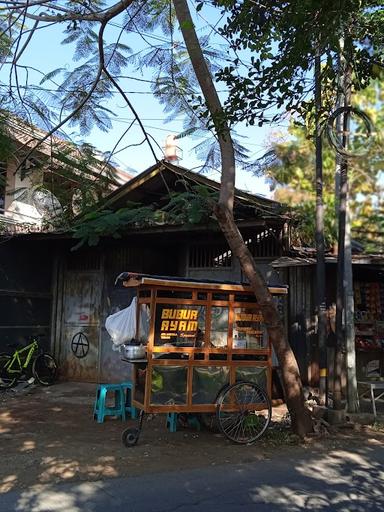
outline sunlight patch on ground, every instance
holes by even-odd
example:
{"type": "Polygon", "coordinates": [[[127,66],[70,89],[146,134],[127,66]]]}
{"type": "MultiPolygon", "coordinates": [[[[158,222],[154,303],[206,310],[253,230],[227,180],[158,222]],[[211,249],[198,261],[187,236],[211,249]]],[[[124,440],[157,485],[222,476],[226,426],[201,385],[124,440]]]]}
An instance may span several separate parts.
{"type": "Polygon", "coordinates": [[[367,444],[373,445],[376,446],[382,446],[383,442],[383,441],[381,438],[380,440],[372,438],[370,438],[366,440],[367,444]]]}
{"type": "Polygon", "coordinates": [[[10,432],[10,424],[14,425],[15,424],[15,420],[11,415],[9,411],[8,412],[4,412],[0,413],[0,434],[4,434],[5,433],[10,432]]]}
{"type": "Polygon", "coordinates": [[[47,449],[48,448],[62,448],[63,444],[63,442],[58,440],[59,441],[50,442],[52,443],[46,444],[47,449]]]}
{"type": "Polygon", "coordinates": [[[4,493],[8,492],[13,489],[17,482],[17,476],[15,475],[9,475],[1,480],[0,483],[0,493],[4,493]]]}
{"type": "Polygon", "coordinates": [[[80,466],[79,462],[75,461],[71,461],[59,460],[53,457],[44,457],[41,462],[43,470],[38,479],[42,482],[48,482],[58,477],[61,479],[69,479],[74,477],[80,470],[80,466]]]}
{"type": "Polygon", "coordinates": [[[280,510],[288,510],[291,512],[314,510],[318,511],[325,510],[336,510],[346,512],[352,510],[365,511],[367,503],[371,503],[370,499],[364,494],[359,495],[355,492],[348,491],[344,493],[337,490],[331,490],[326,493],[320,492],[314,492],[312,488],[304,489],[297,489],[293,483],[292,488],[288,487],[277,487],[265,485],[260,486],[249,494],[254,503],[267,503],[273,507],[274,506],[280,510]]]}
{"type": "Polygon", "coordinates": [[[25,452],[33,450],[36,448],[36,444],[35,441],[29,440],[28,441],[24,441],[24,442],[21,448],[20,449],[21,452],[25,452]]]}
{"type": "Polygon", "coordinates": [[[46,483],[56,481],[59,479],[66,480],[71,479],[77,475],[82,474],[92,478],[99,477],[114,477],[119,476],[119,471],[114,467],[115,457],[106,456],[104,457],[100,457],[94,464],[85,464],[75,460],[62,460],[52,457],[44,457],[40,464],[42,471],[39,477],[39,482],[46,483]]]}
{"type": "Polygon", "coordinates": [[[353,476],[352,472],[347,473],[345,470],[345,466],[349,464],[357,465],[363,469],[370,469],[370,462],[360,455],[355,453],[351,453],[347,451],[339,450],[326,455],[322,454],[321,458],[297,466],[295,469],[303,475],[311,474],[312,478],[326,482],[332,481],[333,484],[341,483],[339,484],[347,483],[352,484],[353,476]]]}
{"type": "Polygon", "coordinates": [[[277,488],[269,485],[264,485],[255,489],[253,493],[251,491],[251,498],[254,503],[260,502],[282,507],[289,507],[289,511],[300,510],[306,510],[310,508],[320,509],[329,504],[327,499],[322,495],[310,493],[310,496],[305,492],[295,489],[291,489],[287,487],[281,487],[277,488]]]}
{"type": "Polygon", "coordinates": [[[16,509],[16,512],[44,512],[48,511],[53,512],[79,512],[83,511],[85,506],[93,497],[96,493],[102,489],[102,483],[97,483],[89,484],[85,483],[77,486],[70,491],[66,492],[58,492],[45,486],[35,486],[27,491],[23,492],[16,509]]]}
{"type": "Polygon", "coordinates": [[[116,477],[120,474],[119,473],[113,466],[109,465],[100,464],[98,465],[94,464],[96,465],[92,465],[86,466],[85,471],[88,474],[93,477],[116,477]]]}

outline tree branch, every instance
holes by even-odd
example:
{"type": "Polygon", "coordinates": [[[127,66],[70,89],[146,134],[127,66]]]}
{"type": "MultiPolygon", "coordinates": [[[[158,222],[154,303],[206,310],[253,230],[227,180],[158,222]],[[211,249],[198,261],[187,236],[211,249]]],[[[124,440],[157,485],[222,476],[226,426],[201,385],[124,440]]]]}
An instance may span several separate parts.
{"type": "MultiPolygon", "coordinates": [[[[47,132],[45,136],[37,142],[37,143],[27,154],[19,165],[18,168],[29,158],[34,151],[58,130],[71,119],[80,111],[90,98],[95,90],[100,79],[103,71],[105,67],[103,45],[103,36],[105,28],[109,20],[105,20],[101,25],[98,36],[99,56],[99,65],[96,77],[89,91],[74,110],[69,114],[61,121],[57,125],[47,132]]],[[[31,139],[24,145],[27,146],[35,141],[35,139],[31,139]]]]}
{"type": "Polygon", "coordinates": [[[119,92],[129,107],[134,116],[139,124],[141,129],[153,155],[156,163],[158,159],[150,141],[149,140],[148,135],[141,121],[141,120],[133,106],[128,97],[121,87],[118,83],[105,67],[103,69],[105,73],[114,86],[119,92]]]}
{"type": "MultiPolygon", "coordinates": [[[[38,15],[26,13],[26,17],[33,20],[41,22],[60,22],[81,20],[82,21],[94,21],[102,23],[107,22],[128,8],[134,0],[122,0],[117,2],[108,9],[90,13],[88,14],[84,13],[66,12],[65,14],[49,15],[38,15]]],[[[18,7],[13,10],[27,9],[29,5],[27,2],[21,3],[18,7]]],[[[46,5],[49,7],[56,10],[64,10],[56,6],[46,5]]],[[[40,5],[44,6],[44,2],[40,5]]]]}

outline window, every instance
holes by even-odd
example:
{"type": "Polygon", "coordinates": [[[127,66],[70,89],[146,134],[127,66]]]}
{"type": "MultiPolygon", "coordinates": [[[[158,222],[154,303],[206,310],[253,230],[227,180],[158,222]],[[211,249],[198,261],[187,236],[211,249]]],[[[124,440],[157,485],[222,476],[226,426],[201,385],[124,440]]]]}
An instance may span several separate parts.
{"type": "Polygon", "coordinates": [[[217,348],[223,348],[227,346],[228,330],[228,307],[219,307],[213,306],[211,309],[211,322],[210,343],[212,347],[217,348]]]}
{"type": "Polygon", "coordinates": [[[228,247],[221,245],[219,246],[195,245],[190,247],[189,252],[189,268],[227,268],[232,266],[232,257],[231,252],[228,247]]]}
{"type": "Polygon", "coordinates": [[[249,239],[245,242],[252,255],[255,257],[273,257],[280,256],[282,252],[281,239],[281,228],[268,228],[254,235],[249,239]]]}
{"type": "Polygon", "coordinates": [[[267,335],[265,327],[263,323],[263,318],[260,311],[254,308],[235,308],[235,315],[233,329],[233,349],[262,349],[267,347],[267,335]]]}
{"type": "Polygon", "coordinates": [[[205,318],[206,310],[205,306],[177,304],[157,304],[156,308],[155,327],[155,346],[160,346],[170,344],[176,347],[199,347],[203,344],[205,328],[205,318]]]}

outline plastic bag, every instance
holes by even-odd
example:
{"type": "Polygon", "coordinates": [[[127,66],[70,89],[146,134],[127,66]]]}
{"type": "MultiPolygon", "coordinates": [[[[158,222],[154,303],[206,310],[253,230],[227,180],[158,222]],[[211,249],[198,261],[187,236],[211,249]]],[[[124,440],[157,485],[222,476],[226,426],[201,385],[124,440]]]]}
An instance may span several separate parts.
{"type": "Polygon", "coordinates": [[[149,309],[147,305],[143,304],[141,305],[140,314],[140,320],[139,331],[138,335],[141,342],[143,343],[147,343],[149,334],[150,318],[149,309]]]}
{"type": "Polygon", "coordinates": [[[136,320],[137,298],[134,297],[130,305],[126,308],[111,315],[106,318],[105,325],[107,331],[111,337],[114,345],[119,346],[130,340],[136,336],[136,320]]]}

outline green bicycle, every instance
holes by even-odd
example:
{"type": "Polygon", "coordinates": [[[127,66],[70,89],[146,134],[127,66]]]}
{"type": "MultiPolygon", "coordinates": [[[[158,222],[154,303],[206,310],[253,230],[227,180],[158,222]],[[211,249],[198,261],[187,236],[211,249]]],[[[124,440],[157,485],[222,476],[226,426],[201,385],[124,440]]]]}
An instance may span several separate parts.
{"type": "Polygon", "coordinates": [[[49,354],[42,351],[39,347],[39,343],[37,338],[32,338],[30,343],[24,347],[15,349],[12,355],[8,354],[0,354],[0,389],[6,389],[14,386],[22,375],[28,375],[30,369],[33,377],[43,386],[49,386],[54,382],[57,376],[58,367],[54,358],[49,354]]]}

